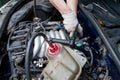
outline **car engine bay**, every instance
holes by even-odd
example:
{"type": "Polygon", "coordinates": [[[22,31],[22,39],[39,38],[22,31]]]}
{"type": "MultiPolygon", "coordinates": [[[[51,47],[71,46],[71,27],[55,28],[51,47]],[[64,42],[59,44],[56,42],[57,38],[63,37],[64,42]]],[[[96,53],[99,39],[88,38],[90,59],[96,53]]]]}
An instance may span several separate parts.
{"type": "MultiPolygon", "coordinates": [[[[60,22],[47,22],[47,24],[46,25],[46,21],[40,22],[32,23],[28,21],[24,21],[26,22],[21,22],[16,26],[13,27],[9,33],[8,43],[7,45],[7,49],[11,66],[12,74],[11,78],[13,79],[17,79],[24,80],[28,75],[32,77],[31,78],[35,80],[38,79],[49,80],[47,79],[53,80],[57,79],[58,80],[62,78],[62,80],[68,80],[72,79],[77,80],[82,72],[82,71],[83,65],[87,71],[88,70],[87,72],[92,71],[93,63],[93,55],[94,47],[93,50],[90,46],[89,41],[90,38],[88,37],[82,38],[81,39],[80,34],[76,33],[75,34],[72,39],[69,38],[67,33],[60,22]],[[56,52],[59,48],[60,47],[61,48],[60,53],[56,53],[56,52]],[[48,45],[48,43],[50,44],[51,42],[51,45],[48,45]],[[57,73],[58,75],[58,76],[56,75],[57,73]],[[50,49],[47,48],[49,47],[50,49]],[[30,72],[25,72],[28,71],[30,72]]],[[[101,76],[103,75],[103,78],[110,78],[108,71],[107,67],[106,67],[100,63],[99,62],[99,67],[93,68],[94,69],[95,69],[97,79],[102,77],[101,76]],[[101,68],[100,71],[97,72],[98,69],[101,68]]],[[[94,80],[94,76],[91,75],[91,79],[93,78],[94,80]]],[[[30,80],[29,76],[27,79],[30,80]]]]}
{"type": "Polygon", "coordinates": [[[103,43],[100,37],[93,33],[84,23],[80,18],[79,21],[83,28],[83,34],[81,34],[76,31],[72,37],[69,37],[69,33],[64,29],[64,25],[63,25],[61,16],[59,14],[56,10],[54,10],[55,14],[50,13],[38,8],[42,5],[37,5],[36,14],[38,15],[37,17],[34,17],[33,5],[33,1],[29,1],[31,2],[27,2],[14,13],[12,15],[10,19],[9,20],[7,27],[2,36],[1,43],[0,41],[1,49],[1,53],[0,68],[1,66],[0,73],[0,80],[112,80],[112,76],[110,71],[111,67],[109,66],[109,62],[107,58],[108,57],[108,53],[106,48],[103,43]],[[51,15],[45,19],[40,18],[46,15],[47,14],[51,15]],[[42,14],[41,15],[40,17],[38,14],[42,14]]]}

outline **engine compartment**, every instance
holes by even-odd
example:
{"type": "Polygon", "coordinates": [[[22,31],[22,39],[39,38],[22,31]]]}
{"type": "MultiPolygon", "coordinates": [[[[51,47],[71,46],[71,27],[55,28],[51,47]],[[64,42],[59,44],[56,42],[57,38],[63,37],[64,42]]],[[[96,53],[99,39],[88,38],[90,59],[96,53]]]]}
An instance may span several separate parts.
{"type": "MultiPolygon", "coordinates": [[[[0,77],[1,79],[6,80],[10,79],[11,80],[24,80],[26,79],[31,80],[29,79],[36,80],[72,80],[111,80],[112,76],[110,75],[109,68],[106,57],[107,56],[107,52],[105,47],[102,42],[99,36],[94,35],[93,32],[88,32],[90,31],[89,29],[87,34],[85,30],[84,32],[82,37],[77,31],[74,36],[71,38],[69,38],[68,34],[65,30],[63,25],[62,22],[61,16],[59,16],[57,12],[55,15],[52,15],[44,21],[41,20],[37,22],[33,22],[32,20],[33,18],[32,5],[32,2],[30,2],[26,4],[13,14],[9,22],[8,23],[7,31],[5,42],[3,38],[3,47],[5,46],[6,47],[7,45],[7,50],[6,48],[2,51],[9,57],[4,61],[9,64],[6,64],[6,66],[9,66],[5,68],[7,72],[4,72],[6,73],[0,75],[4,77],[0,77]],[[51,58],[55,57],[56,59],[51,60],[48,55],[47,57],[48,51],[48,46],[49,48],[48,42],[56,43],[62,46],[63,48],[63,52],[61,51],[60,56],[63,56],[61,53],[65,53],[68,56],[72,55],[69,59],[66,57],[62,58],[62,57],[60,59],[62,59],[63,63],[66,63],[64,67],[57,63],[62,60],[59,60],[59,58],[60,57],[54,56],[51,58]],[[47,70],[50,74],[47,74],[48,77],[45,77],[46,75],[41,75],[46,71],[47,73],[47,70]],[[74,67],[73,66],[74,65],[78,65],[74,68],[77,69],[72,71],[72,75],[70,72],[74,67]],[[70,78],[73,74],[74,76],[78,75],[78,78],[70,78]],[[53,63],[58,64],[57,68],[59,68],[57,72],[57,70],[53,63]],[[51,77],[50,73],[51,73],[52,71],[53,69],[54,76],[51,77]],[[70,49],[66,51],[63,46],[64,46],[70,49]],[[64,74],[66,75],[65,77],[69,75],[69,77],[64,79],[64,74]],[[20,12],[21,10],[25,10],[24,11],[21,15],[20,12]],[[27,11],[28,11],[32,12],[28,15],[27,11]],[[67,66],[67,63],[69,63],[72,65],[67,66]],[[35,37],[36,34],[40,34],[40,35],[35,37]],[[54,78],[56,75],[59,79],[54,78]],[[31,6],[27,7],[24,6],[28,6],[28,4],[31,5],[31,6]],[[19,18],[15,16],[19,14],[19,18]],[[77,72],[79,69],[79,75],[77,72]],[[27,56],[26,58],[27,54],[29,54],[28,57],[27,56]],[[74,55],[78,55],[76,56],[72,57],[74,55]],[[34,37],[34,40],[31,39],[34,37]],[[62,70],[64,71],[66,72],[62,72],[62,70]],[[49,71],[51,69],[52,69],[50,72],[49,71]]],[[[85,24],[82,21],[79,20],[83,27],[84,29],[85,24]]],[[[44,13],[40,16],[42,16],[49,13],[41,10],[44,13]]],[[[39,16],[40,20],[42,18],[39,16]]],[[[39,15],[39,10],[38,13],[39,15]]]]}
{"type": "MultiPolygon", "coordinates": [[[[44,67],[46,72],[47,71],[51,69],[53,66],[53,70],[55,71],[52,71],[54,74],[55,75],[51,80],[55,79],[56,74],[61,74],[57,77],[57,80],[61,79],[59,77],[62,75],[60,71],[59,73],[56,68],[56,70],[54,70],[55,69],[53,65],[57,64],[61,61],[61,59],[63,60],[64,65],[68,66],[65,64],[69,63],[69,67],[73,68],[73,73],[74,71],[74,70],[73,66],[75,62],[71,63],[70,62],[74,61],[73,59],[78,59],[78,61],[79,63],[76,64],[84,66],[86,63],[85,68],[91,71],[93,71],[89,69],[92,69],[93,65],[93,50],[90,46],[89,41],[89,37],[82,38],[77,32],[76,35],[73,36],[73,40],[70,41],[70,39],[64,28],[62,27],[62,23],[58,22],[47,22],[46,24],[46,21],[38,23],[32,23],[28,21],[27,21],[19,23],[17,26],[16,26],[11,29],[11,32],[9,32],[9,36],[8,40],[7,49],[11,66],[11,79],[24,79],[23,76],[25,77],[26,76],[27,78],[28,75],[33,77],[33,79],[42,79],[40,75],[41,74],[44,72],[44,67]],[[59,60],[56,60],[60,58],[58,57],[57,59],[56,57],[60,55],[54,56],[52,58],[52,63],[49,57],[48,59],[49,56],[46,56],[47,54],[48,45],[45,39],[46,39],[45,36],[53,43],[58,43],[66,45],[71,49],[67,50],[71,52],[68,52],[72,54],[77,54],[77,56],[72,59],[73,58],[72,57],[67,58],[68,56],[69,55],[65,56],[67,57],[61,58],[59,62],[59,60]],[[42,34],[42,35],[37,36],[33,38],[35,39],[31,41],[31,39],[34,39],[31,37],[38,33],[38,35],[40,31],[42,34]],[[48,66],[49,64],[48,70],[46,70],[45,66],[48,66]],[[29,72],[25,72],[28,70],[29,72]],[[71,50],[75,49],[74,50],[74,51],[71,50]],[[28,73],[30,74],[26,75],[28,73]],[[44,34],[45,32],[45,35],[43,35],[44,34]],[[81,57],[76,57],[79,56],[81,57]],[[25,62],[28,61],[30,62],[25,62]],[[52,66],[51,68],[49,67],[52,66]],[[39,75],[38,77],[36,76],[39,75]],[[68,41],[67,39],[68,37],[68,41]],[[28,53],[28,57],[27,55],[28,53]],[[66,61],[67,59],[67,63],[66,61]],[[55,64],[54,62],[55,60],[55,64]],[[31,45],[30,43],[31,42],[31,45]],[[29,70],[28,69],[29,67],[29,70]]],[[[106,66],[101,66],[101,68],[100,73],[98,70],[98,79],[101,75],[105,74],[103,78],[108,78],[107,68],[104,67],[106,66]]],[[[60,53],[63,54],[69,54],[65,51],[64,51],[60,53]]],[[[80,70],[79,77],[82,70],[82,67],[79,66],[80,70]]],[[[63,71],[66,70],[66,69],[62,67],[57,67],[60,69],[64,69],[63,71]]],[[[68,77],[69,72],[67,71],[66,72],[62,72],[65,73],[68,77]]],[[[48,75],[49,77],[51,72],[50,71],[48,75]]],[[[30,80],[29,76],[28,78],[26,79],[30,80]]],[[[42,80],[47,80],[47,78],[46,78],[42,80]]],[[[64,77],[62,76],[64,80],[67,78],[64,79],[64,77]]],[[[76,72],[77,71],[75,71],[74,76],[76,72]]],[[[66,79],[68,80],[71,78],[66,79]]],[[[77,80],[74,78],[73,78],[73,79],[77,80]]],[[[62,57],[62,55],[60,56],[62,57]]],[[[63,70],[59,70],[61,71],[63,70]]],[[[71,77],[70,75],[69,77],[71,77]]],[[[68,69],[69,71],[69,68],[68,69]]],[[[96,69],[97,71],[97,68],[96,69]]]]}

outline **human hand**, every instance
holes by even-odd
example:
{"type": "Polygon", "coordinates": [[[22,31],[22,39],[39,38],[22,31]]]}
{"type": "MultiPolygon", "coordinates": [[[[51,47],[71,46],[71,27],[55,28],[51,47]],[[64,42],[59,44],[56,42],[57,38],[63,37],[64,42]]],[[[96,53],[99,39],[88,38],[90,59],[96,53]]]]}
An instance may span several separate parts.
{"type": "Polygon", "coordinates": [[[82,32],[83,30],[77,19],[77,18],[73,12],[66,14],[62,14],[63,19],[65,20],[63,22],[65,29],[68,30],[66,31],[70,33],[70,36],[72,36],[75,30],[77,30],[82,36],[82,32]],[[76,29],[76,28],[77,28],[78,29],[76,29]]]}

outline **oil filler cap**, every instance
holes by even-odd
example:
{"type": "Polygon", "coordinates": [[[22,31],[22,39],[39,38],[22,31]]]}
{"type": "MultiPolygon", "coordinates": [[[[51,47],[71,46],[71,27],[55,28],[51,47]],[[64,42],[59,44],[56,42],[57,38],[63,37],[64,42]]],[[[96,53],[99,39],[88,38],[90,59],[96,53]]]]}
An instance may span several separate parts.
{"type": "Polygon", "coordinates": [[[54,42],[54,44],[52,43],[48,48],[48,53],[53,56],[54,56],[60,53],[60,45],[59,44],[55,44],[54,42]]]}

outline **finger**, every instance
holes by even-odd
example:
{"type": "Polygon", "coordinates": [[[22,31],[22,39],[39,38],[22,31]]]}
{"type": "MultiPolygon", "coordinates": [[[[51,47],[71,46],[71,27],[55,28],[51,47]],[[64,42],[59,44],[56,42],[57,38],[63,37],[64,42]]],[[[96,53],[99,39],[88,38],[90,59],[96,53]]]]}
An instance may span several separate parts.
{"type": "Polygon", "coordinates": [[[74,32],[70,32],[69,36],[71,39],[74,35],[74,32]]]}
{"type": "Polygon", "coordinates": [[[77,30],[81,37],[82,35],[83,37],[83,29],[79,23],[77,30]]]}

